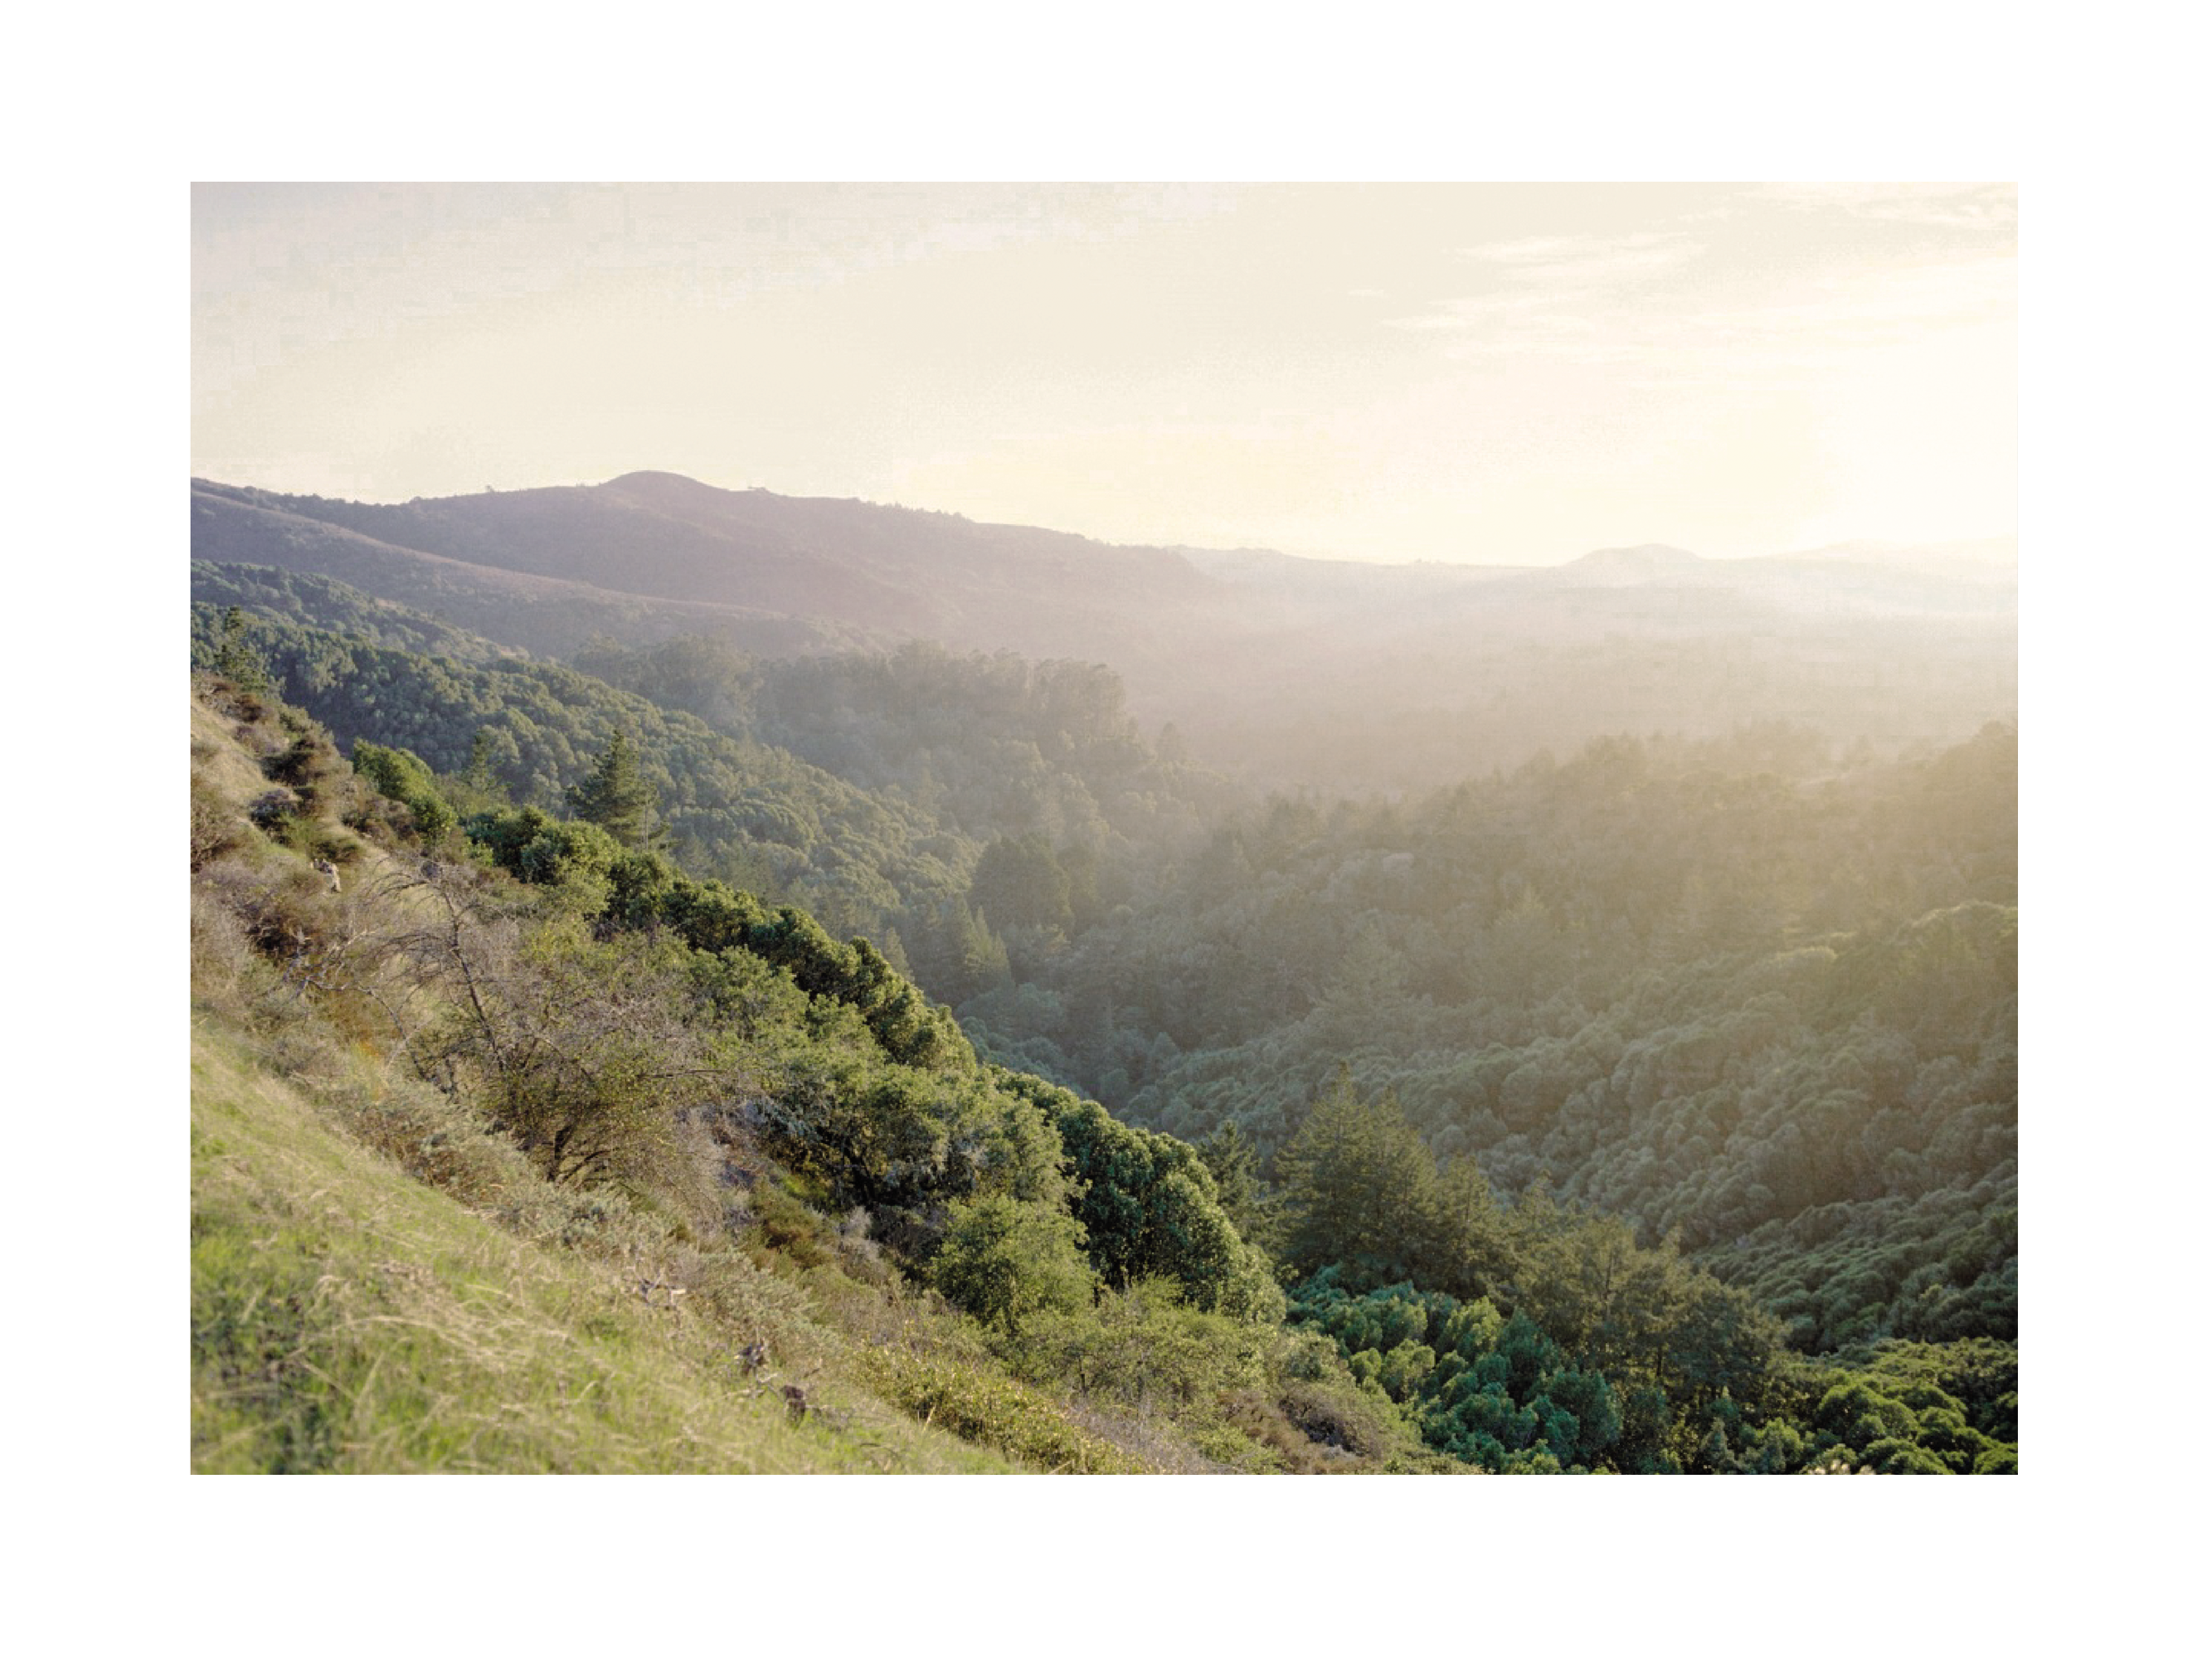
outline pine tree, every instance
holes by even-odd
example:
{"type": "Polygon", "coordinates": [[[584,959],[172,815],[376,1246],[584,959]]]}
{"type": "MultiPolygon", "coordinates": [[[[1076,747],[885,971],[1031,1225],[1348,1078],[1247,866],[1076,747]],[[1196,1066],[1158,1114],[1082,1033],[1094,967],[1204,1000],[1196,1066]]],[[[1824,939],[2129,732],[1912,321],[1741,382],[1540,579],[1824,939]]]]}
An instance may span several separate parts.
{"type": "Polygon", "coordinates": [[[264,659],[245,639],[245,618],[239,605],[228,606],[223,618],[222,636],[215,657],[215,670],[247,692],[265,692],[272,689],[271,677],[264,659]]]}
{"type": "Polygon", "coordinates": [[[489,729],[479,727],[473,735],[469,763],[464,778],[471,788],[489,795],[498,786],[491,762],[491,744],[489,729]]]}
{"type": "Polygon", "coordinates": [[[626,734],[617,729],[585,780],[567,792],[571,816],[601,827],[624,847],[635,847],[665,839],[665,830],[654,825],[659,792],[639,771],[634,751],[626,734]]]}
{"type": "Polygon", "coordinates": [[[1282,1206],[1279,1198],[1265,1191],[1261,1176],[1259,1151],[1233,1120],[1227,1120],[1195,1147],[1214,1180],[1219,1204],[1244,1239],[1272,1251],[1279,1247],[1282,1206]]]}
{"type": "Polygon", "coordinates": [[[1307,1273],[1332,1262],[1344,1266],[1346,1288],[1364,1290],[1413,1277],[1423,1260],[1432,1257],[1442,1218],[1437,1172],[1432,1158],[1389,1092],[1363,1102],[1346,1068],[1340,1066],[1330,1086],[1315,1105],[1295,1139],[1277,1157],[1275,1170],[1285,1205],[1285,1251],[1295,1267],[1307,1273]]]}

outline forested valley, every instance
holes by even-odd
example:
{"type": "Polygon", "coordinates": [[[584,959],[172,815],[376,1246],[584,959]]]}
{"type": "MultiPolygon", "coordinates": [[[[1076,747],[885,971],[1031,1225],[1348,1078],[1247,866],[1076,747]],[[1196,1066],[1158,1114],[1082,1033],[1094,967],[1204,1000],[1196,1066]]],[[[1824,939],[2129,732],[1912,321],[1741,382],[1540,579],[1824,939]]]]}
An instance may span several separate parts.
{"type": "MultiPolygon", "coordinates": [[[[1120,674],[1091,660],[817,634],[640,627],[565,594],[593,628],[549,651],[307,570],[202,556],[193,566],[195,1067],[233,1103],[281,1076],[315,1121],[562,1274],[561,1305],[592,1328],[592,1378],[555,1355],[517,1357],[533,1410],[447,1422],[388,1381],[406,1368],[363,1333],[442,1294],[438,1268],[338,1270],[356,1304],[313,1290],[343,1249],[301,1231],[270,1261],[245,1195],[205,1200],[195,1242],[195,1464],[205,1468],[825,1468],[1420,1472],[2003,1473],[2017,1468],[2016,729],[1998,717],[1934,738],[1778,718],[1610,732],[1389,794],[1278,787],[1198,758],[1175,724],[1138,720],[1120,674]],[[593,1385],[596,1435],[578,1431],[566,1402],[593,1385]]],[[[423,1387],[448,1402],[514,1389],[513,1371],[423,1387]]]]}

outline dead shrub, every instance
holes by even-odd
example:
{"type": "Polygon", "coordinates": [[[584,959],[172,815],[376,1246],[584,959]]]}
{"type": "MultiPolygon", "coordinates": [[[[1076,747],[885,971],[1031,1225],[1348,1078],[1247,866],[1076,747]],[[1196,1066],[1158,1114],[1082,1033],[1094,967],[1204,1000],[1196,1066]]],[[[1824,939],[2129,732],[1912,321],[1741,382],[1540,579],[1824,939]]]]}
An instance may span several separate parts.
{"type": "Polygon", "coordinates": [[[190,808],[191,870],[196,873],[239,845],[242,840],[241,825],[234,812],[197,773],[191,780],[190,808]]]}
{"type": "Polygon", "coordinates": [[[235,1017],[243,1017],[254,996],[270,983],[270,970],[251,941],[240,917],[219,893],[208,887],[195,884],[191,906],[190,967],[194,1000],[235,1017]]]}
{"type": "Polygon", "coordinates": [[[1279,1403],[1282,1416],[1313,1444],[1336,1449],[1360,1457],[1376,1458],[1389,1455],[1392,1439],[1377,1407],[1360,1397],[1356,1384],[1336,1385],[1290,1379],[1283,1387],[1279,1403]]]}
{"type": "Polygon", "coordinates": [[[1222,1402],[1224,1419],[1239,1432],[1272,1454],[1285,1473],[1318,1474],[1343,1472],[1353,1461],[1349,1451],[1327,1449],[1291,1421],[1279,1405],[1255,1389],[1239,1389],[1224,1396],[1222,1402]]]}
{"type": "Polygon", "coordinates": [[[855,1206],[836,1224],[835,1248],[839,1266],[850,1277],[878,1290],[890,1285],[895,1274],[879,1244],[869,1236],[870,1217],[866,1208],[855,1206]]]}
{"type": "Polygon", "coordinates": [[[432,1087],[404,1079],[361,1075],[358,1070],[318,1091],[317,1097],[355,1138],[387,1157],[411,1176],[477,1210],[491,1206],[516,1185],[538,1185],[538,1173],[514,1145],[495,1133],[472,1110],[432,1087]]]}
{"type": "Polygon", "coordinates": [[[304,807],[301,797],[289,787],[281,786],[261,793],[247,807],[247,817],[255,827],[274,838],[279,835],[287,822],[299,816],[304,807]]]}

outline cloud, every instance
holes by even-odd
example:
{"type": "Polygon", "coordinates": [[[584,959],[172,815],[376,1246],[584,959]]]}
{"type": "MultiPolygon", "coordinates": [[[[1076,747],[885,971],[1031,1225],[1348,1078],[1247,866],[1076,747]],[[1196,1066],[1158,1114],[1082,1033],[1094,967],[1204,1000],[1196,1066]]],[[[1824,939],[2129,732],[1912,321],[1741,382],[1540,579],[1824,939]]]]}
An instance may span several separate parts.
{"type": "Polygon", "coordinates": [[[1949,243],[1949,257],[1932,257],[1923,238],[1879,250],[1862,240],[1839,256],[1832,241],[1693,236],[1677,228],[1621,234],[1527,236],[1459,250],[1472,290],[1437,300],[1420,312],[1389,319],[1393,328],[1438,336],[1446,357],[1467,362],[1518,359],[1613,368],[1654,384],[1691,375],[1746,386],[1802,385],[1868,349],[1909,343],[1959,328],[2013,322],[2016,269],[2009,227],[2014,194],[2009,185],[1812,185],[1753,187],[1735,199],[1761,201],[1793,219],[1797,212],[2004,229],[2002,236],[1949,243]]]}
{"type": "Polygon", "coordinates": [[[1529,343],[1578,337],[1588,329],[1585,317],[1686,270],[1703,251],[1700,245],[1678,234],[1637,233],[1618,236],[1580,235],[1531,237],[1462,249],[1459,258],[1476,268],[1488,284],[1485,292],[1440,300],[1424,313],[1389,319],[1389,325],[1413,331],[1460,333],[1494,330],[1529,343]]]}
{"type": "Polygon", "coordinates": [[[1702,246],[1679,233],[1638,233],[1615,236],[1581,235],[1528,238],[1462,250],[1462,258],[1497,269],[1505,280],[1555,289],[1563,288],[1588,290],[1646,281],[1656,275],[1684,267],[1703,252],[1702,246]]]}
{"type": "Polygon", "coordinates": [[[1745,192],[1746,198],[1802,211],[1845,214],[1856,217],[1940,228],[2012,230],[2017,223],[2017,188],[2009,183],[1834,183],[1778,184],[1757,186],[1745,192]]]}
{"type": "Polygon", "coordinates": [[[1692,320],[1711,331],[1731,331],[1748,335],[1885,338],[1944,324],[1987,321],[2012,313],[2016,293],[2016,263],[2011,257],[1991,255],[1896,264],[1833,275],[1820,279],[1798,296],[1730,313],[1708,312],[1692,320]]]}

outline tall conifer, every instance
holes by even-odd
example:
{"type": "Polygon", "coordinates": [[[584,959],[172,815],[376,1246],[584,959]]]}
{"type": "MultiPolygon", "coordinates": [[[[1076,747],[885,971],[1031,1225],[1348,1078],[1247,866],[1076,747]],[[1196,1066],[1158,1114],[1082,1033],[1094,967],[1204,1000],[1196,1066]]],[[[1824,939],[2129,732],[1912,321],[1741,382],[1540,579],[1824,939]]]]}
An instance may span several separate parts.
{"type": "Polygon", "coordinates": [[[567,791],[570,814],[602,828],[625,847],[635,847],[664,838],[665,830],[658,830],[653,823],[658,802],[657,788],[640,773],[633,750],[625,733],[617,729],[585,781],[567,791]]]}

